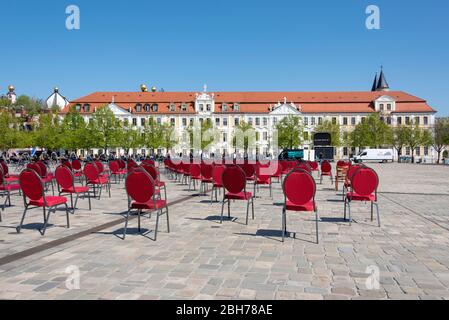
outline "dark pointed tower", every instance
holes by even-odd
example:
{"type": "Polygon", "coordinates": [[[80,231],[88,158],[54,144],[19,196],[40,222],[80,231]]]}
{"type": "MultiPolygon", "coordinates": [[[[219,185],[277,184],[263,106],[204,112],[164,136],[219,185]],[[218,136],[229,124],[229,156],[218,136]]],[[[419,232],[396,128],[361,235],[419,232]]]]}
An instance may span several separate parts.
{"type": "Polygon", "coordinates": [[[378,76],[377,72],[376,72],[374,80],[371,91],[373,91],[373,92],[377,90],[378,80],[378,76]]]}
{"type": "Polygon", "coordinates": [[[383,70],[383,67],[381,67],[381,72],[379,78],[377,87],[377,91],[389,91],[389,89],[390,89],[385,77],[383,70]]]}

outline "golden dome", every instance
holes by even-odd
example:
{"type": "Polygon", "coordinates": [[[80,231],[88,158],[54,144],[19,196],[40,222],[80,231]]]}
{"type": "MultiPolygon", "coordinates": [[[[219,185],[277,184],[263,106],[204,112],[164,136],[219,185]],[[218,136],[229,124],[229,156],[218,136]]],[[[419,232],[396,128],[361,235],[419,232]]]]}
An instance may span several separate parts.
{"type": "Polygon", "coordinates": [[[157,90],[157,89],[154,85],[151,89],[152,92],[156,92],[157,90]]]}
{"type": "Polygon", "coordinates": [[[12,85],[9,85],[8,88],[9,92],[13,92],[15,89],[16,88],[12,85]]]}
{"type": "Polygon", "coordinates": [[[144,92],[148,92],[147,86],[144,84],[142,84],[141,87],[141,91],[144,92]]]}

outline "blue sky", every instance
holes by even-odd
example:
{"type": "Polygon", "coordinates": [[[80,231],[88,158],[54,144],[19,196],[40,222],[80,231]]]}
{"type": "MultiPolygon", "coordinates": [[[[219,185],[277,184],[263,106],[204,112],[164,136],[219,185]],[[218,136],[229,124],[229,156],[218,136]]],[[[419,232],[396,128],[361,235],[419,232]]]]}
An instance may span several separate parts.
{"type": "Polygon", "coordinates": [[[215,0],[167,1],[137,0],[119,1],[93,0],[2,1],[2,16],[0,23],[2,32],[0,84],[0,92],[6,92],[7,84],[15,84],[18,93],[46,98],[57,84],[63,94],[72,99],[97,91],[137,91],[141,82],[170,91],[199,91],[206,82],[211,91],[361,91],[370,89],[375,72],[383,65],[391,89],[402,90],[426,99],[442,115],[449,115],[449,18],[449,2],[445,0],[418,1],[390,0],[319,0],[313,1],[215,0]],[[365,8],[372,3],[380,7],[381,13],[381,30],[369,30],[365,28],[365,8]],[[81,11],[81,30],[69,31],[65,28],[66,7],[71,4],[78,5],[81,11]]]}

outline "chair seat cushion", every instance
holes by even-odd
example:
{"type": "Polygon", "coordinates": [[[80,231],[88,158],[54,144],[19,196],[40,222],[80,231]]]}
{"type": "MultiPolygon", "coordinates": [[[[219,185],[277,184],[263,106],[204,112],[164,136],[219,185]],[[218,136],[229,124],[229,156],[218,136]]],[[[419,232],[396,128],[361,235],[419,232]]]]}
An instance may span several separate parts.
{"type": "Polygon", "coordinates": [[[80,186],[78,187],[74,187],[66,189],[62,189],[61,192],[64,193],[73,193],[77,194],[81,193],[85,193],[89,191],[89,187],[84,186],[80,186]]]}
{"type": "Polygon", "coordinates": [[[1,185],[0,186],[0,191],[13,191],[20,190],[20,185],[16,184],[6,184],[5,186],[1,185]]]}
{"type": "Polygon", "coordinates": [[[321,175],[324,176],[332,176],[332,172],[321,172],[321,175]]]}
{"type": "Polygon", "coordinates": [[[251,199],[253,195],[252,194],[251,192],[241,192],[239,193],[226,193],[226,199],[239,200],[247,200],[251,199]]]}
{"type": "MultiPolygon", "coordinates": [[[[58,205],[64,204],[67,202],[67,198],[62,196],[47,196],[45,197],[48,207],[52,207],[58,205]]],[[[29,205],[34,206],[40,207],[44,207],[44,199],[42,198],[38,200],[31,200],[29,204],[29,205]]]]}
{"type": "Polygon", "coordinates": [[[271,179],[269,178],[265,179],[259,179],[255,181],[256,184],[261,185],[267,185],[271,184],[271,179]]]}
{"type": "Polygon", "coordinates": [[[79,177],[83,176],[83,173],[81,172],[75,172],[74,175],[74,177],[79,177]]]}
{"type": "Polygon", "coordinates": [[[52,177],[46,176],[48,177],[42,178],[42,182],[45,183],[51,183],[54,178],[52,177]]]}
{"type": "Polygon", "coordinates": [[[106,184],[108,183],[108,179],[104,177],[101,176],[97,179],[92,181],[88,181],[89,184],[106,184]]]}
{"type": "Polygon", "coordinates": [[[133,202],[131,205],[131,208],[134,209],[150,210],[155,209],[160,209],[166,207],[167,203],[165,200],[157,200],[155,201],[156,205],[155,207],[153,200],[150,201],[146,203],[133,202]]]}
{"type": "Polygon", "coordinates": [[[310,202],[301,205],[295,204],[290,201],[287,200],[286,205],[286,209],[292,211],[314,211],[315,209],[314,202],[312,201],[308,201],[310,202]]]}
{"type": "Polygon", "coordinates": [[[11,175],[5,178],[4,179],[6,183],[10,183],[17,182],[19,181],[19,177],[15,176],[11,176],[11,175]]]}
{"type": "Polygon", "coordinates": [[[215,188],[223,188],[223,185],[220,183],[214,183],[213,186],[215,188]]]}
{"type": "Polygon", "coordinates": [[[157,181],[156,184],[157,187],[165,187],[166,183],[165,185],[165,182],[161,181],[157,181]]]}
{"type": "Polygon", "coordinates": [[[209,178],[211,179],[207,179],[203,178],[202,181],[204,183],[213,183],[213,179],[209,178]]]}
{"type": "Polygon", "coordinates": [[[366,201],[375,202],[376,200],[375,194],[367,195],[360,195],[354,192],[348,192],[347,195],[348,200],[351,201],[366,201]]]}

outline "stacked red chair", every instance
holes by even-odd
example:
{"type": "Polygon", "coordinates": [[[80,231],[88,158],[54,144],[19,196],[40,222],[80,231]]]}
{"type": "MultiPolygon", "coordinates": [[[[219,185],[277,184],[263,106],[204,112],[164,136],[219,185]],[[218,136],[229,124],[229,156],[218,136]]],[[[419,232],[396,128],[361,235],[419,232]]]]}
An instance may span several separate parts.
{"type": "Polygon", "coordinates": [[[377,173],[372,169],[365,166],[360,166],[362,167],[357,168],[353,174],[351,179],[350,191],[346,195],[344,206],[344,217],[346,220],[346,213],[348,207],[349,221],[350,226],[352,222],[351,211],[351,203],[355,201],[364,202],[369,202],[371,205],[371,221],[375,220],[374,219],[374,206],[376,207],[378,223],[378,226],[381,227],[380,214],[379,212],[377,192],[379,184],[379,179],[377,173]]]}
{"type": "Polygon", "coordinates": [[[90,188],[87,186],[75,186],[75,177],[72,171],[67,167],[61,164],[55,171],[56,181],[58,185],[59,194],[60,196],[64,194],[70,195],[72,213],[74,214],[75,212],[79,197],[81,195],[88,198],[89,206],[89,210],[91,210],[90,188]],[[74,203],[73,201],[73,195],[77,195],[74,203]]]}
{"type": "Polygon", "coordinates": [[[123,240],[125,240],[128,224],[130,212],[133,210],[137,210],[138,218],[138,230],[141,231],[141,216],[143,211],[147,211],[150,213],[156,211],[156,223],[154,239],[152,240],[156,241],[157,237],[159,221],[160,216],[165,214],[167,219],[167,229],[170,233],[169,216],[167,201],[165,200],[156,199],[155,190],[155,183],[150,174],[146,172],[143,168],[137,168],[128,175],[125,184],[126,189],[129,200],[129,204],[125,222],[125,225],[123,235],[123,240]]]}
{"type": "Polygon", "coordinates": [[[32,162],[34,163],[29,163],[27,166],[28,169],[31,169],[35,171],[41,178],[46,190],[48,190],[48,186],[51,186],[52,192],[53,196],[54,194],[54,188],[53,179],[54,179],[53,175],[49,176],[46,173],[46,168],[44,164],[44,172],[42,167],[43,166],[38,164],[41,162],[32,162]]]}
{"type": "Polygon", "coordinates": [[[2,209],[0,212],[0,223],[2,220],[2,216],[1,211],[4,211],[8,202],[9,207],[10,205],[11,207],[11,194],[16,191],[20,192],[20,188],[19,184],[13,182],[11,183],[7,183],[4,172],[1,166],[0,167],[0,195],[3,197],[1,198],[5,197],[5,200],[3,204],[2,209]]]}
{"type": "Polygon", "coordinates": [[[51,213],[55,213],[58,206],[65,206],[67,224],[67,228],[70,228],[69,213],[69,209],[67,205],[67,198],[62,196],[46,196],[43,181],[39,174],[34,169],[26,169],[19,175],[19,181],[20,187],[23,193],[25,209],[19,225],[16,229],[17,233],[20,233],[28,210],[35,208],[43,208],[44,223],[42,228],[39,231],[43,237],[45,234],[50,217],[51,213]]]}
{"type": "Polygon", "coordinates": [[[214,168],[212,164],[210,164],[203,162],[201,165],[201,175],[202,177],[201,181],[200,192],[206,193],[208,183],[209,184],[213,184],[213,172],[214,168]]]}
{"type": "Polygon", "coordinates": [[[224,190],[224,194],[222,204],[221,216],[220,223],[224,222],[223,221],[224,206],[226,202],[228,205],[228,216],[230,219],[231,215],[230,208],[231,200],[238,200],[247,201],[246,220],[246,225],[248,225],[249,213],[249,206],[252,205],[252,219],[254,219],[254,199],[252,193],[246,191],[247,176],[241,167],[236,165],[230,165],[225,168],[222,174],[222,182],[224,190]]]}
{"type": "Polygon", "coordinates": [[[201,165],[199,164],[191,164],[190,167],[190,175],[189,190],[191,190],[191,186],[193,183],[193,187],[195,191],[196,189],[196,183],[198,180],[201,184],[202,178],[201,169],[201,165]]]}
{"type": "Polygon", "coordinates": [[[103,176],[100,175],[97,165],[93,163],[87,163],[84,167],[84,175],[86,179],[86,186],[92,185],[94,196],[95,199],[97,196],[97,191],[99,190],[98,194],[98,198],[101,199],[102,188],[103,189],[104,188],[108,189],[109,193],[109,197],[111,197],[111,190],[109,182],[107,178],[103,176]]]}
{"type": "Polygon", "coordinates": [[[166,182],[161,181],[159,173],[157,169],[153,166],[147,163],[142,163],[141,167],[151,176],[155,185],[155,189],[156,195],[160,196],[160,192],[163,188],[165,200],[167,200],[166,182]]]}
{"type": "Polygon", "coordinates": [[[316,186],[314,178],[305,170],[297,168],[290,172],[285,179],[283,184],[284,200],[284,205],[282,213],[282,241],[283,243],[287,232],[287,211],[304,212],[315,212],[316,228],[316,243],[319,244],[318,222],[319,220],[318,209],[315,202],[316,186]]]}
{"type": "Polygon", "coordinates": [[[213,181],[211,193],[211,197],[210,204],[212,204],[213,200],[214,192],[215,194],[215,201],[218,201],[218,191],[222,189],[223,189],[222,175],[225,169],[225,166],[221,165],[215,165],[213,169],[212,179],[213,181]]]}

